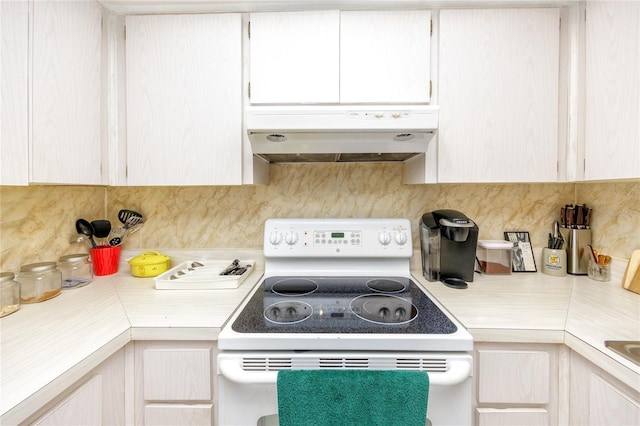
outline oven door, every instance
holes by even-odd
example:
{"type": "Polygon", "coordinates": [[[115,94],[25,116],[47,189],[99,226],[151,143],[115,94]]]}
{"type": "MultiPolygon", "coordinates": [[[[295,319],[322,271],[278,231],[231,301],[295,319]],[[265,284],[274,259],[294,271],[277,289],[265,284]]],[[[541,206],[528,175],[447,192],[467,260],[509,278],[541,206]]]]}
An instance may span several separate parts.
{"type": "Polygon", "coordinates": [[[405,353],[357,352],[277,352],[224,352],[218,355],[217,362],[219,385],[219,425],[224,426],[247,425],[278,426],[277,411],[276,380],[278,371],[288,369],[344,369],[403,370],[424,371],[429,373],[430,382],[426,424],[441,425],[470,425],[472,421],[472,357],[466,353],[441,353],[431,352],[423,353],[409,352],[405,353]]]}

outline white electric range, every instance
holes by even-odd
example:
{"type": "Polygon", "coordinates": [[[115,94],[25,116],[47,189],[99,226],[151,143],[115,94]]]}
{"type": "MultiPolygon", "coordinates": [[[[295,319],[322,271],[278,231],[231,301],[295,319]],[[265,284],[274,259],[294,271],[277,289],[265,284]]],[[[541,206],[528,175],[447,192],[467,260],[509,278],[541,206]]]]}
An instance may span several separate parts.
{"type": "Polygon", "coordinates": [[[413,250],[410,221],[404,219],[271,219],[265,222],[264,240],[265,274],[225,325],[218,336],[219,420],[220,425],[277,424],[276,378],[278,370],[335,368],[400,369],[426,371],[431,379],[427,417],[433,425],[460,425],[472,423],[471,383],[473,339],[469,333],[410,276],[410,261],[413,250]]]}

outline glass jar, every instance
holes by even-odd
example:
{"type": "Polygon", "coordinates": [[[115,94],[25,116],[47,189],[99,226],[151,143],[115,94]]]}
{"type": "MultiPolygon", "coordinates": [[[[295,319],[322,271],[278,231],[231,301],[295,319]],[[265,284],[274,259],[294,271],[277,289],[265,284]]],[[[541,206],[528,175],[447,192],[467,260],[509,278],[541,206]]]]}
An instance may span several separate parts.
{"type": "Polygon", "coordinates": [[[60,294],[62,286],[62,276],[60,271],[58,270],[55,262],[42,262],[22,266],[20,272],[16,278],[21,285],[21,304],[32,303],[45,301],[60,294]]]}
{"type": "Polygon", "coordinates": [[[92,267],[89,261],[89,254],[71,254],[60,257],[58,263],[58,268],[62,275],[62,289],[71,289],[84,286],[93,281],[93,274],[92,267]]]}
{"type": "Polygon", "coordinates": [[[12,272],[2,272],[0,275],[0,317],[3,317],[12,313],[18,310],[20,306],[20,284],[15,279],[15,274],[12,272]]]}
{"type": "Polygon", "coordinates": [[[587,274],[590,279],[597,281],[608,282],[611,278],[611,273],[610,264],[603,264],[597,263],[593,260],[589,258],[587,274]]]}

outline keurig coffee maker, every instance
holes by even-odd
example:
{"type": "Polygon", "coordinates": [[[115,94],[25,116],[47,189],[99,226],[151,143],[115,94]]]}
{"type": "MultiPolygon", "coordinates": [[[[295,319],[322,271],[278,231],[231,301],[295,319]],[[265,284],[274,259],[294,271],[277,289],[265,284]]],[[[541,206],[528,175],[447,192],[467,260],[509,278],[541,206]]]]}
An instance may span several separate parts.
{"type": "Polygon", "coordinates": [[[459,211],[445,209],[423,214],[420,225],[420,234],[423,269],[423,276],[430,281],[440,281],[449,286],[459,288],[466,288],[466,282],[473,282],[474,272],[479,227],[470,219],[459,211]]]}

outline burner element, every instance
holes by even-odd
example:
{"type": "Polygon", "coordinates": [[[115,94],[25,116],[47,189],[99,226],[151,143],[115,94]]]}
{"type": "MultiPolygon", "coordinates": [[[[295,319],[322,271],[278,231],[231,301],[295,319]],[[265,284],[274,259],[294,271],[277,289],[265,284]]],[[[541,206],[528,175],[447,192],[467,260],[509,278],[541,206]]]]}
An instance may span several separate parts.
{"type": "Polygon", "coordinates": [[[312,307],[307,303],[296,301],[286,301],[273,304],[266,308],[264,312],[264,317],[269,321],[279,324],[292,324],[301,322],[308,318],[312,315],[313,311],[312,307]]]}
{"type": "Polygon", "coordinates": [[[354,314],[360,318],[371,322],[388,325],[390,324],[395,325],[406,324],[414,320],[418,314],[417,308],[408,300],[398,297],[390,295],[382,295],[370,294],[357,297],[351,301],[350,307],[354,314]]]}
{"type": "Polygon", "coordinates": [[[318,283],[314,280],[303,278],[290,278],[288,279],[284,279],[273,284],[271,289],[274,293],[285,296],[300,296],[309,294],[315,292],[318,288],[318,283]]]}
{"type": "Polygon", "coordinates": [[[367,282],[367,287],[374,291],[382,293],[397,293],[406,290],[406,285],[398,281],[390,279],[374,279],[367,282]]]}

